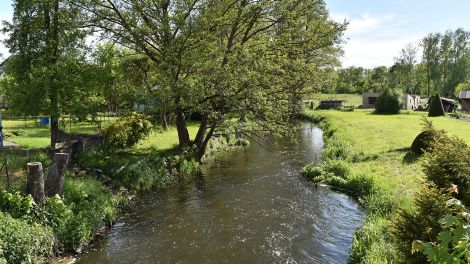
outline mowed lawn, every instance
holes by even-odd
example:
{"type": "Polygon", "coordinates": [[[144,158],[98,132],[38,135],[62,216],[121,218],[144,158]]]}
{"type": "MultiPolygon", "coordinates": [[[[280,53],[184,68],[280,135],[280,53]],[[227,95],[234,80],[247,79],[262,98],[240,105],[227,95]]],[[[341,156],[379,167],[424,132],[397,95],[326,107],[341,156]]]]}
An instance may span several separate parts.
{"type": "MultiPolygon", "coordinates": [[[[332,110],[317,111],[313,112],[318,115],[323,115],[329,118],[335,128],[338,135],[351,143],[354,149],[376,157],[374,160],[352,164],[352,171],[357,174],[363,173],[371,176],[383,187],[393,192],[404,207],[410,207],[413,193],[420,188],[423,176],[420,160],[411,155],[407,151],[415,137],[422,131],[422,118],[427,117],[427,113],[419,112],[403,112],[398,115],[374,115],[371,110],[356,110],[352,112],[344,112],[332,110]]],[[[445,117],[428,118],[437,128],[446,130],[450,134],[460,137],[470,144],[470,123],[445,117]]]]}
{"type": "MultiPolygon", "coordinates": [[[[4,134],[9,136],[5,139],[17,143],[23,148],[35,149],[48,147],[50,144],[50,126],[38,126],[39,119],[27,119],[26,121],[19,119],[6,119],[8,120],[3,120],[4,134]]],[[[178,143],[178,137],[176,128],[171,127],[166,131],[162,131],[161,127],[155,126],[148,137],[140,141],[136,147],[139,149],[147,149],[167,150],[175,147],[178,143]]],[[[88,134],[99,133],[98,125],[85,122],[73,123],[71,127],[67,119],[66,133],[67,132],[88,134]]],[[[191,137],[193,139],[197,132],[199,123],[195,122],[188,122],[188,130],[191,137]]],[[[105,126],[109,123],[107,122],[102,125],[105,126]]]]}
{"type": "Polygon", "coordinates": [[[316,99],[314,100],[317,104],[320,100],[332,100],[330,99],[337,100],[345,100],[344,105],[349,106],[349,105],[353,105],[356,107],[362,105],[362,95],[360,94],[319,94],[313,97],[316,99]]]}

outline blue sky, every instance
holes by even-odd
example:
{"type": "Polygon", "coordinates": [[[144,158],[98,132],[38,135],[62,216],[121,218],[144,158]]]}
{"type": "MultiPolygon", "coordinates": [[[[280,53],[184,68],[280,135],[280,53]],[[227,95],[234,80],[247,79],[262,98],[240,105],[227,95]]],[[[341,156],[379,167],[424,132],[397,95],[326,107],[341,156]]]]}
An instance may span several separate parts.
{"type": "Polygon", "coordinates": [[[393,57],[397,56],[402,47],[409,43],[416,43],[430,32],[444,32],[449,29],[455,30],[460,27],[470,30],[470,0],[326,0],[327,6],[333,19],[341,21],[347,19],[350,23],[345,35],[348,40],[344,46],[345,54],[342,60],[344,67],[352,65],[370,67],[393,64],[393,57]]]}
{"type": "MultiPolygon", "coordinates": [[[[454,29],[462,27],[470,31],[470,0],[325,0],[331,15],[335,20],[342,21],[346,18],[350,23],[345,36],[347,40],[344,46],[345,53],[342,59],[343,66],[349,66],[353,65],[367,67],[385,65],[390,66],[393,62],[393,57],[397,56],[401,48],[408,43],[416,43],[429,32],[444,32],[448,29],[454,29]]],[[[10,20],[12,15],[11,0],[0,0],[0,20],[10,20]]],[[[0,43],[0,53],[9,54],[4,46],[0,43]]],[[[0,35],[0,40],[5,37],[0,35]]]]}

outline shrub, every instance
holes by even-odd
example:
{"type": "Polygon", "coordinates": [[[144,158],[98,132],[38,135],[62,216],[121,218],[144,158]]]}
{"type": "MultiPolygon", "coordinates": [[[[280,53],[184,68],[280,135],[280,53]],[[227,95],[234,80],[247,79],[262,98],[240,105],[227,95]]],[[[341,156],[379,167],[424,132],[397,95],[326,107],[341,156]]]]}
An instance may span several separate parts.
{"type": "Polygon", "coordinates": [[[234,143],[235,146],[248,146],[250,143],[247,139],[241,138],[237,138],[234,143]]]}
{"type": "Polygon", "coordinates": [[[14,218],[21,218],[25,219],[32,220],[39,214],[39,208],[36,204],[33,199],[30,195],[24,196],[19,192],[14,193],[10,193],[6,191],[0,191],[0,210],[8,213],[14,218]]]}
{"type": "Polygon", "coordinates": [[[425,118],[424,119],[423,129],[422,131],[414,140],[412,143],[411,147],[411,151],[416,154],[420,155],[424,154],[424,152],[428,151],[433,143],[434,142],[440,140],[445,140],[446,134],[444,130],[437,130],[432,124],[432,122],[425,118]]]}
{"type": "Polygon", "coordinates": [[[116,213],[116,206],[111,191],[109,190],[99,182],[91,178],[87,178],[75,179],[67,176],[64,185],[64,202],[70,209],[72,214],[67,217],[65,221],[58,226],[57,230],[57,234],[62,250],[69,251],[80,251],[82,246],[86,244],[93,237],[94,231],[102,227],[103,224],[111,222],[114,218],[116,213]]]}
{"type": "Polygon", "coordinates": [[[436,94],[430,98],[429,108],[428,112],[428,116],[430,117],[445,116],[445,113],[441,99],[439,94],[436,94]]]}
{"type": "Polygon", "coordinates": [[[135,113],[129,115],[118,119],[111,125],[104,129],[104,133],[106,140],[107,145],[111,148],[120,149],[131,147],[135,145],[138,141],[149,135],[152,128],[151,123],[145,119],[143,115],[135,113]]]}
{"type": "Polygon", "coordinates": [[[463,140],[455,137],[449,137],[444,140],[436,141],[432,144],[430,152],[429,150],[424,157],[423,167],[427,179],[435,184],[438,188],[445,189],[450,188],[453,184],[457,185],[458,194],[457,192],[455,196],[466,204],[470,204],[470,158],[470,149],[463,140]]]}
{"type": "Polygon", "coordinates": [[[429,262],[434,264],[447,263],[470,263],[470,251],[469,247],[470,243],[470,229],[468,225],[470,221],[468,212],[464,206],[456,199],[449,201],[449,204],[453,204],[456,209],[457,213],[453,215],[447,215],[440,219],[439,223],[441,224],[442,230],[438,235],[438,242],[436,243],[418,241],[413,245],[413,249],[422,252],[426,255],[429,262]]]}
{"type": "Polygon", "coordinates": [[[376,102],[375,107],[375,113],[380,114],[398,114],[400,111],[401,106],[399,93],[392,91],[386,90],[379,96],[376,102]]]}
{"type": "Polygon", "coordinates": [[[32,224],[23,220],[15,219],[8,214],[2,213],[0,211],[0,241],[2,241],[3,256],[8,263],[36,263],[42,256],[49,255],[52,251],[54,240],[53,233],[51,229],[38,224],[32,224]]]}
{"type": "Polygon", "coordinates": [[[423,188],[415,195],[414,202],[416,210],[413,211],[399,210],[391,226],[391,230],[396,244],[399,251],[407,263],[425,263],[426,258],[421,252],[412,252],[412,245],[415,240],[434,242],[442,228],[439,223],[439,219],[453,211],[447,206],[447,202],[451,197],[446,193],[444,193],[434,186],[428,186],[423,188]]]}

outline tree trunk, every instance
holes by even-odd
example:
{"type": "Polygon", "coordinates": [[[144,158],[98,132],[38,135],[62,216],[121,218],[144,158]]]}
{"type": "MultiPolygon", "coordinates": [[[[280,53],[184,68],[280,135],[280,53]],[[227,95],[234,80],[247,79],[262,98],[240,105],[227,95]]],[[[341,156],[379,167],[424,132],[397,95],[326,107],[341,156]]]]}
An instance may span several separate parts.
{"type": "Polygon", "coordinates": [[[205,138],[201,145],[197,149],[197,160],[200,161],[204,155],[205,154],[207,145],[210,139],[212,138],[213,134],[215,131],[216,125],[212,126],[205,138]]]}
{"type": "Polygon", "coordinates": [[[162,105],[160,111],[160,118],[162,130],[166,131],[168,129],[168,125],[167,114],[165,107],[163,104],[163,99],[162,101],[162,105]]]}
{"type": "Polygon", "coordinates": [[[38,162],[29,162],[31,163],[27,163],[28,172],[27,183],[27,193],[31,195],[35,202],[39,205],[43,204],[45,198],[44,185],[44,176],[43,172],[42,163],[38,162]]]}
{"type": "Polygon", "coordinates": [[[186,125],[186,121],[184,113],[181,111],[179,109],[176,113],[176,123],[179,141],[179,145],[181,149],[190,145],[190,139],[188,130],[186,125]]]}
{"type": "Polygon", "coordinates": [[[201,148],[199,147],[202,146],[204,138],[207,128],[207,124],[208,124],[207,120],[208,118],[206,113],[203,117],[197,133],[193,143],[197,148],[201,148]]]}

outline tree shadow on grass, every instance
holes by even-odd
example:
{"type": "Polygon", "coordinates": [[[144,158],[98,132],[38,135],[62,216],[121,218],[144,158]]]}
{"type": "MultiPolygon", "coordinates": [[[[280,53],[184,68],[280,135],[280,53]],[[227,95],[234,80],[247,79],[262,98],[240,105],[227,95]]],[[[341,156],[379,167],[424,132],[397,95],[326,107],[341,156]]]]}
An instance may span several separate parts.
{"type": "Polygon", "coordinates": [[[405,155],[402,160],[402,162],[406,164],[410,164],[414,163],[419,160],[419,158],[420,156],[410,151],[408,151],[405,155]]]}
{"type": "Polygon", "coordinates": [[[410,164],[414,163],[419,160],[420,156],[412,152],[409,147],[404,147],[406,148],[398,148],[387,151],[390,153],[393,152],[397,152],[406,153],[402,160],[402,163],[406,164],[410,164]]]}

